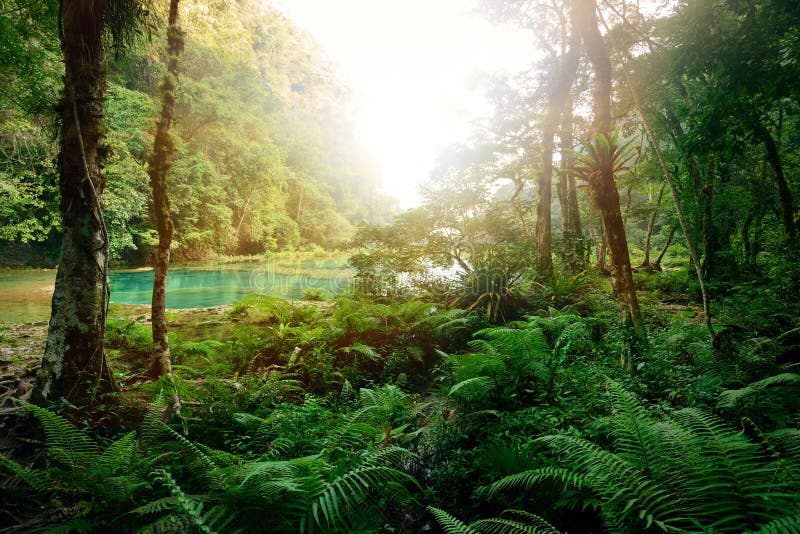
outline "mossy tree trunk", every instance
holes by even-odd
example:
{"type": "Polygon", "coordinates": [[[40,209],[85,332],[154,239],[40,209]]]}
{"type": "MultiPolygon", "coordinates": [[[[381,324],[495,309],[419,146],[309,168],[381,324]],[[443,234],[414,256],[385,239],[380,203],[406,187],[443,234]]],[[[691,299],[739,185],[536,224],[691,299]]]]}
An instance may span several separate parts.
{"type": "MultiPolygon", "coordinates": [[[[589,182],[592,189],[595,202],[601,214],[612,263],[612,276],[616,295],[620,303],[623,315],[632,326],[638,338],[645,338],[645,332],[642,318],[633,282],[633,276],[625,229],[620,207],[619,194],[614,175],[614,162],[609,156],[600,159],[600,165],[595,175],[589,182]]],[[[587,55],[592,65],[595,77],[594,98],[595,115],[594,126],[594,134],[611,138],[612,125],[611,110],[612,76],[610,59],[607,46],[599,30],[594,0],[574,0],[572,14],[574,26],[581,35],[587,55]]]]}
{"type": "Polygon", "coordinates": [[[773,172],[774,179],[778,188],[782,219],[785,236],[790,239],[794,238],[798,235],[794,219],[794,202],[791,190],[788,184],[784,173],[780,155],[777,144],[771,133],[760,121],[756,120],[755,125],[756,133],[763,143],[765,148],[766,158],[773,172]]]}
{"type": "Polygon", "coordinates": [[[62,245],[45,351],[32,399],[39,404],[62,397],[74,404],[90,404],[98,394],[114,391],[115,385],[104,354],[104,334],[109,293],[107,274],[109,245],[100,200],[104,187],[101,171],[104,154],[101,146],[103,106],[106,83],[103,44],[104,23],[109,3],[101,0],[63,2],[61,7],[62,29],[62,49],[65,61],[65,89],[61,108],[60,154],[59,167],[60,211],[62,219],[62,245]]]}
{"type": "Polygon", "coordinates": [[[154,213],[159,240],[154,259],[154,279],[151,314],[153,346],[148,373],[155,378],[164,375],[171,375],[172,371],[166,319],[166,285],[174,225],[171,217],[167,186],[167,178],[175,148],[170,129],[174,116],[176,86],[178,70],[178,61],[184,45],[182,33],[178,25],[179,0],[171,0],[167,30],[168,50],[167,71],[164,77],[161,88],[162,107],[155,138],[153,152],[148,162],[148,167],[153,197],[154,213]]]}

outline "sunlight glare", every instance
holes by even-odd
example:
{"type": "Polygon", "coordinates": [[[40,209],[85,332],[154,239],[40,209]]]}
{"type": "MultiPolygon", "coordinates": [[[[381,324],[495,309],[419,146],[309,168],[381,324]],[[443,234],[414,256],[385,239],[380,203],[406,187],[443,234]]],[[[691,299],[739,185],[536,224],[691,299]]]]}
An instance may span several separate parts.
{"type": "Polygon", "coordinates": [[[275,0],[276,6],[316,39],[340,68],[343,77],[353,91],[357,135],[381,170],[385,192],[399,199],[402,209],[419,204],[418,185],[428,177],[438,151],[453,143],[464,140],[474,131],[474,122],[492,112],[484,94],[481,73],[505,72],[514,73],[529,64],[533,53],[531,37],[526,31],[510,27],[495,27],[476,11],[476,0],[408,0],[402,3],[383,0],[275,0]]]}

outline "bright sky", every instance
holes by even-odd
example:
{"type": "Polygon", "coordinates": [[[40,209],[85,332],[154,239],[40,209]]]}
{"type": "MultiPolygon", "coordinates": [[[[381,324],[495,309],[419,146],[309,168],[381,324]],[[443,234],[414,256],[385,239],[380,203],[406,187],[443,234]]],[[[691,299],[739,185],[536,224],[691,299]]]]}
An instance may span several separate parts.
{"type": "Polygon", "coordinates": [[[477,75],[482,72],[517,71],[530,62],[532,43],[531,37],[521,30],[495,27],[474,11],[477,0],[273,0],[277,6],[325,47],[330,58],[340,66],[342,75],[354,92],[357,131],[362,143],[381,169],[385,191],[399,199],[402,208],[418,205],[418,185],[427,179],[439,150],[455,142],[468,138],[477,119],[487,116],[491,110],[477,75]]]}

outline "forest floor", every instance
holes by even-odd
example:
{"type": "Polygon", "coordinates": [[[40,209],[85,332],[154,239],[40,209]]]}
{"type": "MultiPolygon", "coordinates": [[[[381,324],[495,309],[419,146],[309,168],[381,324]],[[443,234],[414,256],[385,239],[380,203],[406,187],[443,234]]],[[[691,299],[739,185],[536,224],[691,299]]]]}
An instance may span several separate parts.
{"type": "MultiPolygon", "coordinates": [[[[21,324],[0,324],[0,410],[11,407],[13,399],[27,400],[30,395],[46,344],[48,320],[21,324]]],[[[167,309],[168,331],[177,335],[182,342],[210,340],[225,342],[232,339],[234,329],[238,321],[227,314],[233,305],[225,305],[203,308],[179,309],[167,309]]],[[[111,304],[108,317],[148,327],[150,324],[150,305],[133,305],[111,304]]],[[[147,366],[141,354],[133,351],[106,349],[111,368],[115,370],[140,371],[147,366]]],[[[332,302],[294,301],[297,306],[331,306],[332,302]]]]}
{"type": "MultiPolygon", "coordinates": [[[[7,408],[11,398],[25,399],[29,397],[45,348],[48,326],[48,321],[20,324],[5,324],[0,332],[0,409],[7,408]]],[[[169,325],[170,330],[181,334],[183,339],[190,341],[209,339],[209,334],[225,337],[225,331],[230,331],[233,323],[225,314],[232,307],[228,305],[212,307],[176,310],[168,309],[169,325]]],[[[112,305],[110,316],[144,325],[150,326],[150,307],[145,305],[112,305]]],[[[130,361],[130,355],[117,351],[107,351],[112,368],[128,368],[136,365],[135,361],[130,361]]]]}

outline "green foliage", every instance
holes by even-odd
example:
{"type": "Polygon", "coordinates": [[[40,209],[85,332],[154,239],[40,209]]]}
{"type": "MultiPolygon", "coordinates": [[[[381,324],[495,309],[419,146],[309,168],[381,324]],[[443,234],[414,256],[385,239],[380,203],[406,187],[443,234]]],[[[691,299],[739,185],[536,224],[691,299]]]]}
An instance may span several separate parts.
{"type": "Polygon", "coordinates": [[[747,416],[761,425],[771,424],[771,426],[784,427],[789,423],[792,415],[799,412],[798,393],[800,393],[800,375],[793,373],[781,373],[752,383],[742,388],[725,390],[719,396],[718,407],[722,410],[730,410],[747,416]]]}
{"type": "Polygon", "coordinates": [[[306,288],[303,292],[303,299],[309,301],[322,301],[326,300],[326,293],[325,289],[321,288],[306,288]]]}
{"type": "Polygon", "coordinates": [[[482,490],[487,496],[513,488],[520,489],[529,488],[545,480],[557,480],[579,489],[586,488],[600,498],[597,504],[609,529],[628,531],[713,529],[722,532],[740,532],[742,527],[757,530],[769,522],[791,515],[800,498],[797,492],[797,472],[742,433],[731,428],[714,415],[690,408],[677,411],[665,418],[655,418],[630,394],[612,382],[608,385],[616,412],[609,421],[613,452],[582,438],[566,434],[549,435],[536,440],[551,448],[556,455],[554,465],[513,475],[500,480],[482,490]]]}
{"type": "Polygon", "coordinates": [[[142,532],[162,532],[165,527],[173,531],[185,529],[210,534],[224,531],[227,526],[234,520],[234,516],[226,517],[226,509],[221,506],[215,506],[204,512],[204,502],[193,499],[185,494],[167,470],[163,469],[156,469],[152,474],[153,481],[162,485],[170,491],[171,498],[160,500],[158,506],[141,507],[133,511],[139,514],[150,513],[161,510],[159,509],[162,504],[171,506],[175,511],[175,515],[168,515],[143,528],[142,532]]]}
{"type": "Polygon", "coordinates": [[[152,333],[151,329],[138,323],[134,320],[121,318],[112,316],[108,318],[106,326],[105,341],[110,348],[127,349],[142,355],[148,355],[152,350],[152,333]]]}
{"type": "MultiPolygon", "coordinates": [[[[345,92],[329,64],[307,37],[275,8],[266,9],[256,0],[249,0],[221,9],[207,1],[180,14],[186,45],[181,70],[173,140],[177,149],[169,181],[171,204],[176,229],[173,258],[203,258],[213,254],[249,254],[310,245],[332,248],[349,238],[354,221],[384,221],[393,201],[377,193],[379,183],[372,167],[359,155],[345,92]],[[202,13],[214,12],[213,20],[202,13]]],[[[56,139],[51,134],[58,119],[56,110],[63,69],[58,36],[58,2],[32,4],[13,0],[0,7],[0,73],[5,89],[0,97],[0,153],[4,154],[0,168],[0,242],[25,243],[7,262],[18,256],[40,264],[44,258],[29,255],[30,251],[52,255],[50,240],[57,239],[56,139]]],[[[105,186],[103,200],[113,259],[144,264],[154,243],[146,165],[149,155],[158,83],[161,77],[166,12],[145,2],[127,0],[110,4],[107,23],[109,39],[116,51],[109,63],[109,84],[104,118],[105,186]]]]}
{"type": "MultiPolygon", "coordinates": [[[[283,432],[258,453],[258,446],[239,447],[240,454],[229,453],[195,442],[162,422],[163,396],[156,398],[142,427],[142,441],[131,431],[101,449],[89,435],[48,410],[31,405],[25,407],[40,420],[45,430],[48,454],[59,468],[51,467],[45,471],[29,470],[2,455],[1,465],[41,492],[72,499],[92,497],[91,519],[76,515],[68,524],[79,530],[79,523],[95,527],[108,521],[112,514],[129,507],[129,513],[147,523],[139,524],[143,532],[190,530],[205,532],[242,532],[267,528],[276,532],[347,532],[370,525],[381,526],[376,515],[391,502],[410,503],[408,488],[416,486],[415,480],[402,470],[417,459],[413,452],[385,443],[378,448],[373,440],[393,421],[403,417],[405,395],[390,387],[362,391],[362,407],[333,426],[325,425],[322,430],[326,436],[320,449],[320,434],[309,435],[309,427],[304,425],[294,436],[283,432]],[[317,452],[293,457],[302,441],[317,452]],[[57,485],[47,484],[46,475],[57,481],[57,485]]],[[[268,427],[281,420],[276,410],[268,420],[241,413],[240,423],[262,427],[252,444],[264,443],[270,434],[268,427]]]]}
{"type": "Polygon", "coordinates": [[[453,366],[453,378],[456,382],[449,391],[449,395],[469,407],[475,408],[523,406],[532,401],[542,401],[552,394],[556,374],[569,356],[577,352],[588,343],[589,333],[586,324],[577,316],[562,315],[552,318],[535,317],[525,322],[521,321],[510,324],[506,327],[493,327],[477,331],[469,345],[473,352],[449,357],[447,362],[453,366]]]}
{"type": "Polygon", "coordinates": [[[610,136],[600,133],[595,137],[582,143],[582,151],[573,152],[576,159],[575,166],[565,171],[591,183],[597,183],[602,172],[610,172],[612,176],[630,168],[626,165],[636,156],[633,144],[636,139],[630,139],[623,144],[619,143],[619,131],[615,130],[610,136]]]}
{"type": "Polygon", "coordinates": [[[447,534],[478,534],[482,533],[493,534],[559,534],[558,530],[538,516],[519,510],[507,510],[503,512],[504,517],[480,520],[468,525],[449,514],[437,508],[428,507],[428,511],[432,513],[447,534]]]}
{"type": "Polygon", "coordinates": [[[36,491],[43,491],[47,488],[46,483],[46,474],[40,471],[32,471],[27,469],[18,463],[4,455],[0,455],[0,466],[6,471],[18,477],[36,491]]]}

